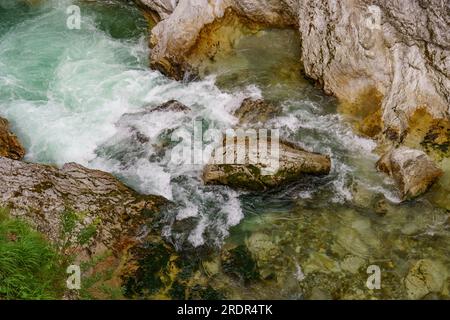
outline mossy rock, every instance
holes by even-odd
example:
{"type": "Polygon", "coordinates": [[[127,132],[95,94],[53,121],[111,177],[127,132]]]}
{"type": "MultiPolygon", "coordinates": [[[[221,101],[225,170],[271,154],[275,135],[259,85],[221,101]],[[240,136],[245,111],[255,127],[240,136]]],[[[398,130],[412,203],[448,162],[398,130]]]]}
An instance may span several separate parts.
{"type": "Polygon", "coordinates": [[[249,250],[243,244],[237,247],[228,251],[225,251],[222,255],[222,268],[223,272],[246,283],[252,282],[260,279],[260,274],[256,262],[253,258],[249,250]]]}

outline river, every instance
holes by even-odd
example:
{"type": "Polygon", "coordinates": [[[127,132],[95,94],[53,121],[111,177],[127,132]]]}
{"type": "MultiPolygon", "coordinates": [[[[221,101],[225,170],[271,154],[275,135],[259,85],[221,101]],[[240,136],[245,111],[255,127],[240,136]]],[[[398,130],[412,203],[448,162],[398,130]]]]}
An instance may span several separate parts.
{"type": "MultiPolygon", "coordinates": [[[[218,60],[201,80],[176,82],[148,68],[147,22],[136,8],[122,1],[80,2],[82,21],[81,30],[71,30],[66,26],[68,1],[47,1],[30,6],[20,2],[0,0],[0,115],[8,119],[27,150],[26,161],[61,165],[69,161],[110,172],[141,193],[162,195],[176,204],[164,217],[163,236],[179,250],[195,250],[246,247],[258,261],[263,281],[249,284],[231,280],[219,272],[214,281],[227,292],[227,297],[244,298],[402,298],[409,297],[402,284],[413,263],[421,259],[432,260],[438,270],[450,270],[449,190],[450,182],[450,164],[447,158],[442,165],[446,174],[428,194],[414,201],[401,204],[392,180],[374,170],[377,158],[375,141],[357,135],[348,120],[337,112],[338,103],[302,77],[298,36],[294,31],[273,29],[246,36],[236,44],[235,52],[218,60]],[[280,189],[261,194],[246,193],[219,186],[204,186],[201,179],[202,166],[176,163],[170,160],[174,144],[168,137],[175,132],[182,138],[193,135],[195,121],[201,119],[204,128],[228,129],[238,124],[233,112],[246,97],[263,98],[280,107],[281,114],[267,124],[273,128],[280,128],[282,136],[310,150],[330,155],[333,169],[328,177],[308,178],[280,189]],[[190,108],[191,112],[171,112],[137,113],[175,98],[190,108]],[[374,265],[383,269],[382,290],[370,290],[366,288],[367,268],[374,265]],[[136,135],[136,130],[149,138],[143,142],[136,135]]],[[[435,297],[449,297],[445,290],[435,297]]]]}

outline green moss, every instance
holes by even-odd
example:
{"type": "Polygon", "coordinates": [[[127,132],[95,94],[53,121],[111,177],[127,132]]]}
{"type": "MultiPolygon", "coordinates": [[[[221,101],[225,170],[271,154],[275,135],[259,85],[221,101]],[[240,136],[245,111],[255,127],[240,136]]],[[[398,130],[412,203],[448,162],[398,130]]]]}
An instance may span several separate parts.
{"type": "Polygon", "coordinates": [[[261,176],[260,169],[255,166],[251,165],[245,167],[251,172],[252,176],[250,176],[246,173],[242,171],[239,171],[239,166],[235,167],[231,165],[224,165],[220,167],[227,175],[227,185],[237,188],[250,190],[257,191],[262,191],[266,189],[265,185],[259,180],[261,176]]]}
{"type": "Polygon", "coordinates": [[[163,283],[161,276],[165,274],[170,260],[171,254],[164,244],[160,243],[149,243],[146,247],[141,249],[142,253],[140,253],[141,258],[138,261],[139,269],[130,277],[124,279],[124,295],[127,297],[140,296],[144,296],[156,294],[159,290],[163,288],[163,283]]]}
{"type": "Polygon", "coordinates": [[[246,283],[256,280],[260,279],[260,275],[256,263],[252,257],[251,254],[245,246],[241,245],[227,252],[222,262],[222,267],[224,272],[239,279],[244,281],[246,283]]]}
{"type": "Polygon", "coordinates": [[[70,210],[65,210],[61,215],[62,234],[69,234],[73,232],[76,226],[79,221],[80,220],[78,214],[74,211],[70,210]]]}
{"type": "Polygon", "coordinates": [[[203,286],[197,285],[192,288],[189,298],[191,300],[221,300],[225,299],[224,295],[210,286],[209,285],[205,287],[203,286]]]}
{"type": "Polygon", "coordinates": [[[88,243],[97,233],[97,226],[94,224],[90,224],[81,230],[78,236],[78,242],[80,245],[84,245],[88,243]]]}
{"type": "Polygon", "coordinates": [[[68,247],[80,245],[82,246],[87,244],[97,233],[97,226],[101,223],[101,219],[97,217],[92,223],[83,226],[83,221],[87,214],[82,212],[77,212],[71,209],[66,209],[61,215],[61,233],[60,237],[61,243],[60,247],[62,251],[68,247]],[[72,241],[75,237],[76,241],[72,241]]]}
{"type": "Polygon", "coordinates": [[[40,234],[34,230],[25,222],[21,220],[10,218],[6,209],[0,209],[0,299],[57,299],[62,297],[65,289],[65,282],[66,276],[65,271],[68,261],[57,253],[56,249],[40,234]]]}
{"type": "Polygon", "coordinates": [[[177,281],[175,281],[172,285],[170,291],[169,289],[169,294],[172,299],[175,300],[185,300],[186,298],[186,288],[184,285],[177,281]]]}
{"type": "Polygon", "coordinates": [[[192,254],[191,255],[185,254],[176,260],[176,265],[180,270],[180,271],[177,276],[181,280],[188,280],[199,268],[200,259],[196,256],[192,254]]]}

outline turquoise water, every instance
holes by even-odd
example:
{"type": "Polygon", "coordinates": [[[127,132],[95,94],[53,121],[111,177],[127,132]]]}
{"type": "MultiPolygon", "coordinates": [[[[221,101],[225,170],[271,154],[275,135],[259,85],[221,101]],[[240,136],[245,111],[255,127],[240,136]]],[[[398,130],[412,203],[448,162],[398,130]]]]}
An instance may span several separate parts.
{"type": "MultiPolygon", "coordinates": [[[[9,119],[27,150],[26,161],[60,164],[75,162],[112,173],[141,193],[162,195],[177,204],[163,219],[163,236],[181,251],[186,250],[216,252],[204,260],[205,264],[222,259],[219,254],[240,246],[245,246],[258,266],[261,280],[248,283],[232,277],[224,271],[212,272],[203,266],[200,277],[227,297],[246,298],[400,298],[409,297],[403,284],[408,271],[418,259],[429,259],[449,271],[448,175],[428,195],[410,203],[400,204],[392,181],[375,171],[375,142],[358,136],[336,111],[336,102],[302,78],[297,36],[294,31],[267,30],[240,40],[234,54],[219,61],[204,80],[188,83],[175,82],[148,68],[147,23],[136,8],[122,1],[99,2],[43,1],[30,6],[22,2],[0,1],[0,115],[9,119]],[[333,162],[332,174],[324,178],[309,178],[266,194],[250,194],[219,187],[203,186],[201,179],[202,165],[184,165],[170,161],[174,144],[167,144],[167,137],[174,132],[186,140],[192,135],[194,119],[202,119],[204,128],[227,129],[238,123],[232,115],[243,99],[249,97],[265,97],[280,107],[281,115],[270,122],[269,126],[282,129],[282,135],[312,150],[330,155],[333,162]],[[382,291],[368,290],[365,285],[367,266],[377,264],[386,272],[382,291]],[[192,109],[189,113],[137,113],[175,98],[192,109]],[[81,6],[82,19],[81,30],[68,30],[66,9],[72,2],[81,6]],[[147,137],[144,143],[139,134],[147,137]]],[[[443,289],[435,294],[439,297],[448,297],[448,292],[443,289]]]]}

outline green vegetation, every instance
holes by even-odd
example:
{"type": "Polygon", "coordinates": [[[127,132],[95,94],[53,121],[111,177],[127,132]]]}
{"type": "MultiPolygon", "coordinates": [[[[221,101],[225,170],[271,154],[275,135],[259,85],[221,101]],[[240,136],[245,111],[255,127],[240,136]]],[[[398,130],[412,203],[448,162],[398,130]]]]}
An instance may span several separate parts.
{"type": "Polygon", "coordinates": [[[83,276],[81,289],[79,292],[79,298],[83,300],[105,299],[110,300],[114,300],[123,299],[122,288],[115,283],[116,277],[115,270],[117,266],[114,261],[112,263],[110,259],[114,256],[112,252],[108,251],[96,256],[89,260],[81,263],[81,270],[84,270],[85,274],[83,276]]]}
{"type": "Polygon", "coordinates": [[[65,270],[67,263],[66,259],[59,255],[56,249],[39,233],[31,228],[25,221],[18,219],[10,218],[8,214],[8,210],[0,208],[0,299],[56,299],[61,298],[64,292],[66,275],[65,270]]]}
{"type": "Polygon", "coordinates": [[[66,209],[61,216],[61,233],[60,238],[61,242],[59,245],[61,252],[66,253],[67,249],[70,248],[87,245],[97,234],[97,226],[100,224],[101,220],[97,219],[92,222],[88,224],[83,224],[83,220],[86,218],[86,213],[80,212],[76,212],[70,209],[66,209]]]}
{"type": "Polygon", "coordinates": [[[167,274],[168,265],[170,260],[171,254],[165,245],[161,243],[150,243],[142,250],[142,257],[138,260],[139,267],[135,274],[131,277],[124,280],[124,295],[128,298],[136,296],[150,296],[157,293],[165,286],[161,278],[167,274]]]}

